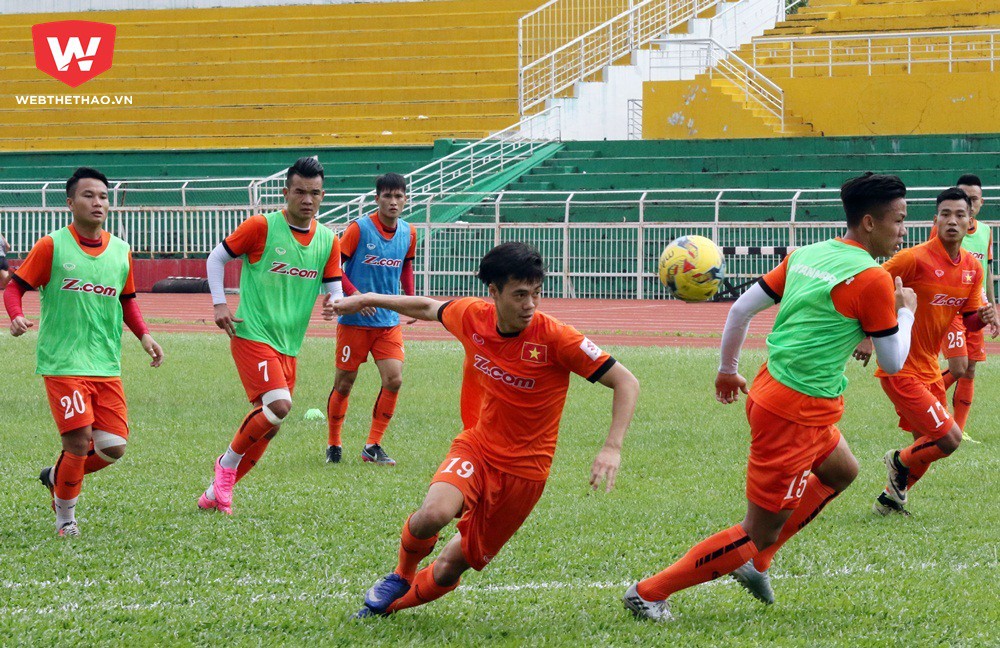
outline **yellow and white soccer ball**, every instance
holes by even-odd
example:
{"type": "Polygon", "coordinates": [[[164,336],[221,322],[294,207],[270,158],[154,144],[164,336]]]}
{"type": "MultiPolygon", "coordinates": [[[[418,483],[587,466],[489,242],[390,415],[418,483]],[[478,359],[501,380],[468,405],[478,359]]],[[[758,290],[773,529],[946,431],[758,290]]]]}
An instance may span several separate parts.
{"type": "Polygon", "coordinates": [[[671,242],[663,251],[659,260],[659,278],[672,295],[687,302],[702,302],[711,299],[718,291],[724,277],[724,262],[722,252],[713,241],[703,236],[690,235],[681,237],[671,242]]]}

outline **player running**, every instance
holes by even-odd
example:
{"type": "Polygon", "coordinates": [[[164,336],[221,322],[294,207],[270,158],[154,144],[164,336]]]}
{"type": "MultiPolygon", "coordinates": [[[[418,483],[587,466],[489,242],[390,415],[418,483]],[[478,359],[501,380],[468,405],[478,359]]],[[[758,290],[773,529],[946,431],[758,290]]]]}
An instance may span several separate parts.
{"type": "Polygon", "coordinates": [[[67,205],[73,214],[71,224],[39,239],[14,274],[3,295],[13,337],[21,336],[35,325],[23,316],[22,299],[24,292],[37,288],[40,294],[41,316],[37,345],[36,373],[43,376],[51,410],[61,437],[62,452],[54,466],[43,468],[38,479],[50,490],[55,515],[58,536],[80,536],[75,513],[85,474],[96,472],[118,461],[124,454],[129,434],[127,406],[120,376],[122,321],[139,338],[143,349],[152,357],[151,367],[159,367],[163,359],[162,349],[150,335],[137,304],[131,254],[128,244],[103,229],[110,208],[107,177],[93,168],[79,167],[66,183],[67,205]]]}
{"type": "MultiPolygon", "coordinates": [[[[940,341],[957,314],[961,314],[966,331],[978,331],[988,324],[994,337],[998,334],[996,314],[993,306],[983,303],[983,269],[978,260],[961,245],[969,226],[971,200],[960,188],[950,188],[937,195],[937,236],[925,243],[902,251],[887,261],[883,266],[896,280],[915,291],[919,305],[910,353],[902,370],[891,375],[883,368],[881,354],[876,374],[899,416],[899,427],[913,434],[915,443],[901,450],[890,450],[884,458],[888,474],[887,486],[873,504],[875,512],[885,516],[894,513],[908,514],[905,508],[909,489],[924,475],[932,462],[953,454],[962,440],[962,429],[948,411],[946,394],[938,363],[940,341]]],[[[871,350],[862,344],[859,353],[868,354],[871,350]]]]}
{"type": "Polygon", "coordinates": [[[398,567],[368,590],[357,618],[387,614],[431,602],[455,589],[466,569],[483,570],[521,526],[541,496],[551,465],[571,372],[614,389],[610,430],[591,468],[590,483],[595,490],[604,479],[610,492],[620,464],[622,442],[634,411],[640,385],[631,372],[573,328],[537,311],[544,274],[543,260],[537,250],[523,243],[509,242],[495,247],[482,258],[477,276],[487,287],[493,303],[474,297],[445,302],[423,297],[362,294],[347,298],[325,310],[325,315],[352,313],[365,306],[390,309],[408,317],[439,322],[462,343],[466,353],[461,398],[463,432],[457,436],[434,476],[422,506],[403,523],[398,567]],[[438,532],[456,517],[458,531],[432,563],[418,572],[419,563],[430,554],[438,538],[438,532]]]}
{"type": "MultiPolygon", "coordinates": [[[[986,351],[983,331],[966,331],[962,317],[956,315],[942,340],[941,348],[950,368],[943,373],[944,388],[946,392],[952,385],[956,385],[953,398],[954,419],[962,430],[964,438],[972,440],[965,430],[974,397],[974,382],[977,363],[986,361],[986,351]]],[[[992,269],[993,251],[992,233],[989,225],[976,219],[983,204],[981,181],[976,175],[966,174],[958,178],[957,187],[966,193],[970,201],[970,224],[968,232],[962,241],[962,248],[969,251],[983,266],[986,303],[992,305],[996,304],[992,269]]],[[[931,231],[930,238],[937,236],[936,224],[931,231]]]]}
{"type": "Polygon", "coordinates": [[[858,463],[835,424],[843,413],[843,393],[848,382],[843,370],[856,344],[867,334],[873,336],[886,370],[895,371],[902,367],[908,351],[915,299],[912,291],[894,283],[873,257],[891,255],[905,237],[906,188],[896,176],[866,174],[842,185],[841,196],[847,220],[847,235],[795,250],[736,301],[729,312],[721,344],[721,362],[715,385],[717,401],[726,405],[737,401],[741,391],[747,395],[746,413],[752,433],[747,476],[747,513],[743,521],[700,542],[670,567],[629,587],[623,603],[635,616],[656,621],[672,621],[667,597],[686,588],[730,573],[759,600],[771,604],[774,599],[767,570],[776,551],[817,516],[824,506],[849,486],[858,473],[858,463]],[[737,371],[740,351],[753,316],[780,301],[782,305],[767,343],[770,358],[760,369],[748,394],[744,378],[737,371]]]}
{"type": "Polygon", "coordinates": [[[223,455],[216,460],[213,481],[198,500],[198,507],[232,514],[232,487],[256,465],[291,410],[296,374],[296,361],[318,293],[327,292],[326,300],[342,297],[339,241],[332,231],[316,222],[315,217],[325,194],[323,166],[314,158],[303,157],[288,169],[283,193],[287,203],[285,209],[247,219],[211,253],[207,263],[208,277],[213,299],[215,323],[231,337],[231,350],[239,375],[252,406],[223,455]],[[225,264],[243,256],[240,284],[240,304],[234,317],[226,303],[223,279],[225,264]]]}
{"type": "MultiPolygon", "coordinates": [[[[371,353],[381,378],[381,387],[373,408],[369,434],[361,455],[362,461],[391,466],[396,463],[382,448],[381,442],[395,410],[402,379],[404,352],[402,332],[397,312],[379,308],[372,316],[359,313],[338,317],[335,381],[328,400],[328,443],[326,458],[327,463],[339,463],[342,455],[341,434],[350,394],[360,367],[371,353]]],[[[399,217],[406,202],[406,179],[399,174],[389,173],[379,177],[376,182],[377,213],[349,223],[341,238],[341,252],[348,295],[352,287],[358,291],[392,295],[397,295],[401,284],[405,295],[415,295],[413,265],[416,245],[416,230],[399,217]]]]}

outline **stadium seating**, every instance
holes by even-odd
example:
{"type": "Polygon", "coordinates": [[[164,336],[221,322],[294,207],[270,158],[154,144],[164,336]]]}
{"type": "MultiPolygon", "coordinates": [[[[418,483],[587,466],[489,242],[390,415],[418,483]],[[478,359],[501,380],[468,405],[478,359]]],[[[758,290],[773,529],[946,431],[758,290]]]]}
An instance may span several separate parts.
{"type": "MultiPolygon", "coordinates": [[[[988,182],[999,167],[1000,135],[974,136],[921,136],[846,138],[697,140],[606,142],[567,142],[559,153],[503,189],[524,194],[505,194],[501,220],[509,222],[562,222],[566,214],[562,202],[570,193],[579,191],[604,192],[631,190],[626,199],[633,204],[619,206],[575,204],[572,210],[573,221],[634,221],[639,217],[634,203],[643,192],[664,189],[743,189],[732,198],[746,201],[766,199],[765,193],[753,190],[836,188],[847,178],[868,170],[898,174],[910,186],[941,187],[966,172],[979,172],[988,182]],[[547,197],[553,203],[549,208],[525,203],[546,199],[545,192],[561,192],[547,197]]],[[[676,204],[658,206],[654,197],[643,215],[647,221],[712,220],[715,206],[703,200],[714,198],[714,193],[701,193],[702,204],[693,201],[679,209],[676,204]]],[[[764,220],[787,220],[789,209],[763,205],[756,209],[741,209],[739,217],[764,220]]],[[[840,219],[838,205],[821,208],[803,208],[797,216],[802,220],[840,219]]],[[[483,222],[495,219],[493,205],[480,205],[463,216],[463,220],[483,222]]],[[[587,199],[614,200],[614,194],[588,195],[587,199]]],[[[781,195],[786,202],[793,191],[781,195]]]]}
{"type": "MultiPolygon", "coordinates": [[[[735,54],[755,67],[784,91],[786,126],[783,132],[777,119],[746,100],[746,94],[728,80],[703,74],[692,81],[647,82],[643,90],[643,133],[646,138],[765,137],[776,135],[879,135],[949,133],[958,131],[987,133],[994,130],[1000,103],[1000,70],[991,71],[989,61],[962,61],[951,67],[946,63],[921,63],[908,70],[906,64],[866,65],[867,49],[859,42],[833,54],[833,64],[802,65],[802,53],[793,73],[786,63],[808,44],[770,45],[772,55],[755,56],[751,44],[739,48],[735,54]]],[[[842,36],[857,33],[889,33],[909,31],[1000,28],[1000,5],[986,0],[814,0],[763,36],[842,36]]],[[[971,56],[960,52],[964,44],[955,46],[956,57],[971,56]]],[[[918,39],[913,43],[915,51],[925,43],[918,39]]],[[[916,52],[916,61],[927,55],[916,52]]]]}
{"type": "MultiPolygon", "coordinates": [[[[60,180],[68,177],[77,166],[93,166],[103,171],[113,182],[121,180],[179,180],[242,178],[263,178],[279,171],[301,156],[316,155],[324,165],[326,174],[325,186],[328,194],[356,195],[372,190],[375,176],[388,172],[408,173],[428,163],[435,156],[433,147],[334,147],[330,148],[278,149],[248,151],[216,150],[173,152],[135,151],[112,151],[61,153],[0,153],[0,173],[5,181],[50,181],[54,183],[49,199],[57,198],[61,188],[60,180]]],[[[248,192],[233,190],[247,185],[232,181],[221,180],[208,186],[229,187],[212,191],[188,191],[187,204],[208,205],[246,204],[248,192]]],[[[128,197],[129,205],[180,205],[180,191],[144,192],[135,185],[128,197]]],[[[0,185],[0,207],[41,206],[41,197],[37,190],[12,193],[9,186],[0,185]]],[[[156,186],[178,188],[181,182],[156,186]]],[[[326,204],[335,202],[331,195],[326,204]]]]}
{"type": "MultiPolygon", "coordinates": [[[[517,20],[542,0],[495,0],[486,7],[474,0],[439,0],[421,2],[251,7],[235,12],[225,9],[96,12],[87,14],[87,20],[111,22],[118,28],[113,68],[78,88],[75,94],[132,96],[132,106],[61,106],[5,107],[0,125],[0,150],[61,150],[160,149],[429,144],[438,137],[477,137],[509,126],[517,117],[517,20]]],[[[78,14],[6,15],[0,28],[5,104],[14,106],[14,96],[66,94],[68,87],[34,69],[30,26],[36,23],[78,18],[78,14]]]]}

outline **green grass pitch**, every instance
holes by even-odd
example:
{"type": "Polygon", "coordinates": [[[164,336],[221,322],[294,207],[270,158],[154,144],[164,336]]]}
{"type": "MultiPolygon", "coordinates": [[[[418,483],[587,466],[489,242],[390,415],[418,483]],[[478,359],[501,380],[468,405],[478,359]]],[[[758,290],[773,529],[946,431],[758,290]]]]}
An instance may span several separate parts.
{"type": "MultiPolygon", "coordinates": [[[[778,604],[765,608],[727,578],[673,596],[675,623],[662,625],[635,621],[619,602],[625,586],[668,565],[698,540],[743,518],[748,429],[741,406],[720,406],[711,396],[718,351],[674,348],[609,348],[638,376],[643,389],[615,492],[592,494],[586,485],[591,461],[603,440],[610,412],[611,391],[574,378],[563,420],[560,443],[546,493],[525,526],[483,573],[468,572],[461,589],[430,605],[373,622],[348,621],[371,582],[394,567],[401,523],[421,502],[431,476],[460,427],[457,402],[462,356],[458,343],[409,343],[403,393],[384,445],[400,465],[377,468],[359,460],[377,386],[374,365],[365,364],[351,400],[345,431],[345,463],[325,465],[326,425],[301,419],[308,407],[324,408],[332,379],[333,341],[309,339],[302,350],[294,411],[259,466],[236,488],[233,518],[197,510],[195,500],[210,478],[212,460],[228,443],[247,406],[223,335],[159,335],[167,355],[164,367],[152,371],[133,337],[126,336],[124,378],[133,429],[128,453],[119,464],[87,479],[78,509],[83,537],[69,541],[55,538],[47,494],[35,479],[40,468],[55,460],[58,444],[40,378],[33,375],[35,333],[18,340],[0,334],[4,374],[0,395],[0,490],[0,645],[279,645],[644,646],[663,645],[914,646],[997,645],[1000,623],[998,543],[998,370],[996,360],[980,367],[970,432],[981,444],[965,443],[953,457],[936,464],[911,496],[912,518],[876,518],[869,509],[885,478],[881,455],[907,441],[869,368],[851,362],[846,414],[840,425],[863,467],[856,483],[777,556],[772,571],[778,604]]],[[[748,351],[743,358],[744,374],[751,378],[763,355],[748,351]]]]}

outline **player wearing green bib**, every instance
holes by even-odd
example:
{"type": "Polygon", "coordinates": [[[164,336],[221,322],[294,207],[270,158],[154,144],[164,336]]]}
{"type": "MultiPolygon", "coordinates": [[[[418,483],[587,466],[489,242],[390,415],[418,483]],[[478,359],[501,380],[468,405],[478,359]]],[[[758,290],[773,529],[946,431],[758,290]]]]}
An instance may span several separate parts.
{"type": "Polygon", "coordinates": [[[37,373],[43,375],[51,409],[61,435],[62,452],[55,465],[42,469],[39,479],[51,491],[59,536],[80,535],[74,512],[85,475],[103,469],[123,456],[129,432],[127,409],[120,378],[121,337],[123,320],[140,340],[144,350],[153,358],[151,366],[158,367],[163,359],[162,350],[149,334],[136,302],[131,257],[127,243],[103,230],[109,207],[107,178],[97,170],[82,167],[66,182],[67,202],[74,216],[71,224],[38,240],[5,291],[5,304],[11,320],[10,331],[17,338],[34,325],[24,317],[21,302],[24,291],[38,288],[41,299],[41,319],[37,345],[37,373]]]}
{"type": "MultiPolygon", "coordinates": [[[[954,419],[962,430],[965,438],[972,440],[965,430],[974,397],[974,381],[977,363],[986,361],[985,337],[983,330],[973,331],[967,330],[960,315],[955,317],[941,342],[941,350],[950,367],[942,374],[945,390],[956,384],[953,399],[954,419]]],[[[971,222],[968,232],[962,242],[962,248],[970,252],[982,265],[984,273],[985,304],[995,305],[994,284],[992,269],[993,249],[992,233],[989,225],[976,219],[984,203],[980,178],[971,174],[965,174],[959,178],[956,184],[969,197],[971,222]]],[[[937,225],[934,224],[929,239],[937,237],[937,225]]]]}
{"type": "Polygon", "coordinates": [[[215,323],[231,337],[231,351],[252,408],[241,424],[225,453],[216,460],[213,481],[197,501],[200,508],[232,514],[232,488],[260,459],[291,409],[295,382],[296,360],[319,294],[325,291],[327,301],[342,298],[339,240],[330,229],[317,223],[315,218],[323,198],[324,168],[313,158],[300,158],[287,172],[284,194],[287,203],[285,209],[247,219],[213,251],[207,262],[208,278],[213,298],[215,323]],[[237,258],[243,258],[240,282],[240,301],[235,317],[227,305],[223,281],[225,264],[237,258]]]}
{"type": "Polygon", "coordinates": [[[875,340],[883,368],[898,372],[907,356],[915,302],[914,292],[897,283],[894,291],[889,274],[874,261],[874,257],[891,255],[905,237],[905,187],[898,177],[867,174],[843,184],[840,193],[847,219],[847,235],[797,249],[736,301],[729,313],[721,342],[721,362],[715,384],[716,399],[722,404],[736,403],[740,392],[748,394],[746,410],[751,432],[746,491],[747,513],[742,522],[702,540],[670,567],[631,586],[624,595],[624,605],[638,617],[658,621],[671,620],[667,598],[675,592],[729,573],[758,599],[769,604],[775,599],[767,572],[774,554],[856,478],[859,464],[836,426],[843,412],[844,369],[857,343],[870,334],[875,340]],[[747,391],[747,382],[738,372],[739,355],[753,315],[781,301],[781,307],[768,341],[769,358],[747,391]]]}

